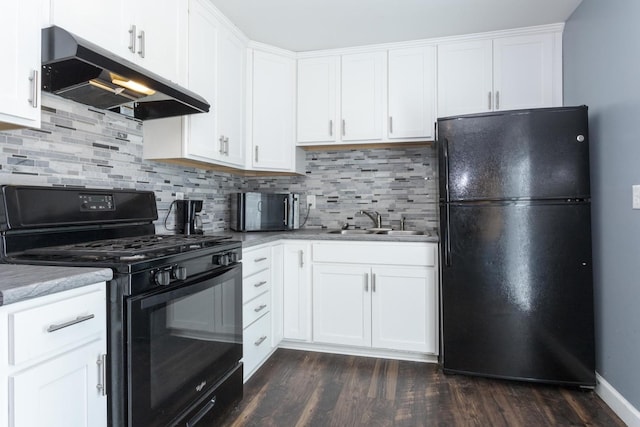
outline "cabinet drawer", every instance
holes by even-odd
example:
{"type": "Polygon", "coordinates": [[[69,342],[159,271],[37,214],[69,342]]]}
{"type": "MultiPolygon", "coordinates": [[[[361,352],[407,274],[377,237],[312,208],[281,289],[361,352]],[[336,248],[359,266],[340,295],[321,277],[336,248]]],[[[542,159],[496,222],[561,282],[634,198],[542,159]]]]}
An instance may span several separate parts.
{"type": "Polygon", "coordinates": [[[249,277],[243,278],[243,303],[248,301],[252,299],[271,288],[271,270],[267,269],[257,273],[249,277]]]}
{"type": "Polygon", "coordinates": [[[258,249],[254,249],[243,252],[243,257],[242,261],[243,265],[243,277],[247,277],[259,271],[269,268],[271,265],[271,246],[258,249]]]}
{"type": "Polygon", "coordinates": [[[243,359],[245,375],[250,374],[255,368],[259,364],[265,359],[272,349],[271,342],[271,313],[266,314],[256,322],[244,330],[243,335],[243,359]]]}
{"type": "Polygon", "coordinates": [[[313,244],[313,262],[320,262],[395,265],[422,266],[436,266],[436,251],[437,245],[428,243],[358,242],[335,242],[329,243],[321,242],[313,244]]]}
{"type": "Polygon", "coordinates": [[[36,359],[44,355],[52,356],[61,351],[68,346],[83,342],[93,337],[98,337],[105,332],[106,324],[105,318],[106,304],[104,290],[93,292],[31,308],[9,314],[9,363],[16,365],[32,359],[36,359]]]}
{"type": "Polygon", "coordinates": [[[270,311],[271,307],[271,292],[265,292],[265,293],[247,303],[243,305],[243,326],[246,327],[250,325],[266,313],[270,311]]]}

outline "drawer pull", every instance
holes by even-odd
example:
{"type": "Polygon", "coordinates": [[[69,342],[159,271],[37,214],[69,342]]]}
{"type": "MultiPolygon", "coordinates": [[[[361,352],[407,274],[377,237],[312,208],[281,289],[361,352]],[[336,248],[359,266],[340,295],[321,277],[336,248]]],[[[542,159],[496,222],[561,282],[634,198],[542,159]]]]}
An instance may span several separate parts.
{"type": "Polygon", "coordinates": [[[259,312],[266,308],[267,306],[267,304],[261,304],[261,305],[255,308],[254,310],[255,312],[259,312]]]}
{"type": "Polygon", "coordinates": [[[79,316],[75,319],[64,323],[58,324],[54,324],[50,325],[47,329],[47,332],[54,332],[61,329],[80,323],[94,318],[96,316],[93,314],[88,314],[90,315],[83,316],[79,316]]]}
{"type": "Polygon", "coordinates": [[[260,287],[268,283],[267,281],[263,281],[259,282],[253,285],[257,288],[260,287]]]}
{"type": "Polygon", "coordinates": [[[268,338],[266,337],[268,336],[264,335],[261,337],[256,341],[254,343],[255,346],[259,346],[268,338]]]}
{"type": "Polygon", "coordinates": [[[267,260],[267,258],[265,257],[260,257],[262,258],[258,258],[254,259],[254,262],[259,262],[267,260]]]}

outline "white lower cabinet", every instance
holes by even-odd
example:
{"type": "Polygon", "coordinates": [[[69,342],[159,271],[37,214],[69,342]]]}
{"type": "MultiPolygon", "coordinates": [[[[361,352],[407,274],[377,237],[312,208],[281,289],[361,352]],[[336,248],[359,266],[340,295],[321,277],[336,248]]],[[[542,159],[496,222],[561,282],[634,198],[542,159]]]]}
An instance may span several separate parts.
{"type": "Polygon", "coordinates": [[[283,242],[283,336],[284,340],[311,341],[311,263],[311,244],[307,242],[283,242]]]}
{"type": "Polygon", "coordinates": [[[404,244],[375,242],[315,243],[313,249],[313,342],[319,343],[376,348],[381,349],[437,354],[437,304],[435,250],[435,244],[404,244]],[[414,265],[409,265],[412,258],[417,258],[414,265]],[[361,264],[364,259],[369,259],[366,264],[361,264]]]}
{"type": "Polygon", "coordinates": [[[105,383],[106,335],[106,300],[105,283],[100,283],[0,307],[0,339],[5,350],[0,354],[0,400],[5,410],[0,412],[0,426],[77,427],[107,426],[107,399],[103,392],[105,383]]]}

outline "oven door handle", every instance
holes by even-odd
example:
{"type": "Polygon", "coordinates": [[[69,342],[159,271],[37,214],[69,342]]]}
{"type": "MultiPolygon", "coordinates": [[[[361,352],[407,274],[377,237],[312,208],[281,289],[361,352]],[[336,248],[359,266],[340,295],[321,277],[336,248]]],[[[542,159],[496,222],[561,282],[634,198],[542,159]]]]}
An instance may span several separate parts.
{"type": "Polygon", "coordinates": [[[154,295],[143,295],[131,298],[131,302],[140,301],[140,309],[148,309],[164,303],[197,293],[211,287],[209,280],[214,279],[218,280],[217,286],[225,282],[235,275],[241,280],[242,271],[240,262],[223,268],[220,268],[204,276],[198,276],[186,283],[181,284],[180,286],[154,295]]]}

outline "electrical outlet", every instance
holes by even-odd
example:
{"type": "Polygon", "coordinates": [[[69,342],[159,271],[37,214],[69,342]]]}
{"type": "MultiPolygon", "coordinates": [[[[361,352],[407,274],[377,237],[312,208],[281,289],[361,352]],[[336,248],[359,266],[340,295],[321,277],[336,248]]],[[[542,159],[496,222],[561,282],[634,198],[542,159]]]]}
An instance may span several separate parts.
{"type": "Polygon", "coordinates": [[[632,185],[632,209],[640,209],[640,185],[632,185]]]}
{"type": "Polygon", "coordinates": [[[309,209],[315,209],[316,207],[316,196],[314,195],[307,195],[307,204],[309,207],[309,209]]]}
{"type": "Polygon", "coordinates": [[[184,200],[184,193],[182,192],[176,192],[175,195],[175,199],[178,200],[184,200]]]}

